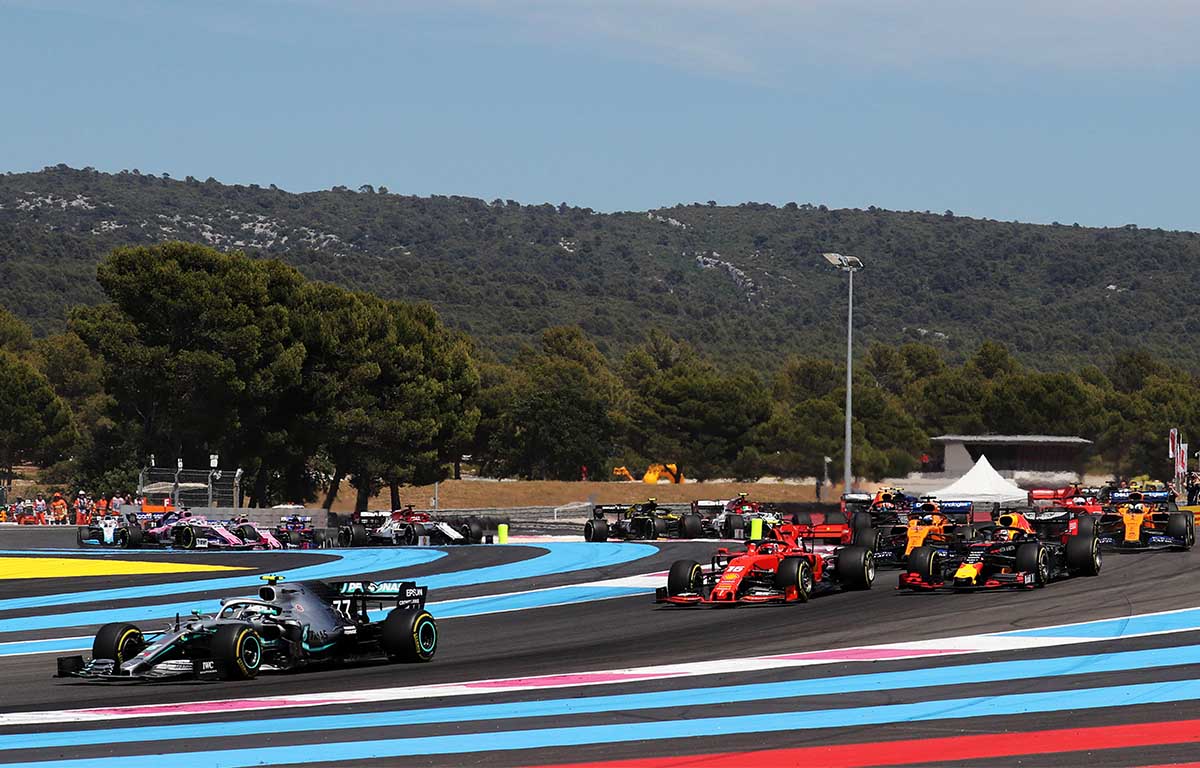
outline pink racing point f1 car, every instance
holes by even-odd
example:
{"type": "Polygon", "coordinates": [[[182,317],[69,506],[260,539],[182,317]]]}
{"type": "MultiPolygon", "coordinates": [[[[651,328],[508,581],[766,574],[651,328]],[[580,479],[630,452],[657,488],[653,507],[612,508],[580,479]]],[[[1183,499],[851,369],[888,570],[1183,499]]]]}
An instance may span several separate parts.
{"type": "Polygon", "coordinates": [[[182,513],[165,515],[158,526],[146,530],[143,541],[145,546],[171,547],[181,549],[206,549],[239,550],[262,549],[261,543],[248,543],[227,528],[224,524],[193,515],[185,509],[182,513]]]}

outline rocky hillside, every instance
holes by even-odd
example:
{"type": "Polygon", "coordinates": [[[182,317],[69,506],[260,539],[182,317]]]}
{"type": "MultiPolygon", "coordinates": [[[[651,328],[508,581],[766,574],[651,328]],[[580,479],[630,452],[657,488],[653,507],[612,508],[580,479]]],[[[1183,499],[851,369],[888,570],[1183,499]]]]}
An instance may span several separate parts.
{"type": "Polygon", "coordinates": [[[603,214],[562,204],[522,205],[514,201],[396,195],[367,187],[295,194],[274,188],[172,179],[132,172],[108,174],[59,166],[36,173],[0,175],[0,302],[45,333],[60,326],[70,305],[104,300],[94,279],[94,263],[114,245],[181,239],[283,259],[313,277],[396,298],[430,301],[448,321],[505,356],[547,325],[578,323],[613,355],[658,327],[715,354],[766,367],[791,351],[838,354],[844,333],[845,279],[822,262],[819,252],[831,250],[858,255],[868,266],[855,282],[859,339],[892,342],[921,338],[962,357],[986,337],[1003,341],[1026,361],[1048,368],[1107,358],[1116,350],[1136,346],[1195,369],[1200,363],[1200,313],[1188,299],[1200,282],[1200,236],[1186,232],[1031,225],[924,213],[826,209],[805,204],[720,206],[700,203],[646,212],[603,214]]]}

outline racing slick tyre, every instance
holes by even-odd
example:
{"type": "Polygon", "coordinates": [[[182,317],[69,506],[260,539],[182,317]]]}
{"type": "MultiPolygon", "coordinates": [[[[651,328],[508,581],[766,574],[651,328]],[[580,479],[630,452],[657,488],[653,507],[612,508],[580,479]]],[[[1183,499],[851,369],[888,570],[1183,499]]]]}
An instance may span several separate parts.
{"type": "Polygon", "coordinates": [[[908,557],[907,564],[908,571],[917,574],[924,582],[932,579],[936,572],[936,566],[937,550],[931,547],[921,546],[912,550],[908,557]]]}
{"type": "Polygon", "coordinates": [[[1194,542],[1194,532],[1192,522],[1193,518],[1191,513],[1171,513],[1168,517],[1165,532],[1167,536],[1181,539],[1185,543],[1179,548],[1184,550],[1191,549],[1194,542]]]}
{"type": "Polygon", "coordinates": [[[653,525],[654,535],[648,538],[669,538],[669,523],[667,519],[657,517],[653,517],[653,525]]]}
{"type": "Polygon", "coordinates": [[[723,523],[722,537],[730,539],[741,538],[741,533],[744,529],[744,518],[740,515],[727,515],[723,523]]]}
{"type": "Polygon", "coordinates": [[[863,512],[856,512],[851,515],[850,520],[850,527],[854,532],[854,539],[855,543],[864,543],[861,537],[866,535],[859,532],[873,529],[873,524],[870,514],[863,512]]]}
{"type": "Polygon", "coordinates": [[[1102,556],[1098,537],[1094,534],[1087,536],[1080,534],[1068,537],[1065,554],[1068,571],[1074,575],[1095,576],[1099,574],[1102,563],[1102,556]]]}
{"type": "Polygon", "coordinates": [[[593,518],[585,522],[584,527],[584,535],[585,541],[594,542],[603,542],[607,540],[608,536],[608,526],[605,520],[597,518],[593,518]]]}
{"type": "Polygon", "coordinates": [[[248,624],[223,624],[218,627],[212,641],[211,652],[218,673],[222,679],[230,680],[251,679],[257,675],[263,661],[263,645],[260,637],[253,627],[248,624]]]}
{"type": "Polygon", "coordinates": [[[811,598],[814,584],[813,573],[810,563],[805,558],[795,557],[789,557],[781,561],[775,575],[775,587],[780,590],[785,590],[793,585],[797,588],[798,602],[806,602],[811,598]]]}
{"type": "Polygon", "coordinates": [[[854,590],[865,590],[871,588],[876,572],[873,549],[866,545],[855,544],[843,547],[838,551],[837,560],[837,579],[845,589],[854,590]]]}
{"type": "Polygon", "coordinates": [[[317,546],[323,549],[336,547],[338,544],[338,532],[336,528],[327,528],[318,532],[317,541],[317,546]]]}
{"type": "Polygon", "coordinates": [[[303,545],[303,537],[300,531],[292,530],[287,531],[286,540],[286,544],[299,548],[303,545]]]}
{"type": "Polygon", "coordinates": [[[692,560],[679,560],[672,564],[668,574],[667,585],[667,595],[672,596],[688,593],[700,594],[703,582],[702,566],[697,562],[692,560]]]}
{"type": "Polygon", "coordinates": [[[470,517],[464,522],[462,531],[467,543],[472,544],[477,544],[482,543],[484,534],[482,524],[478,518],[470,517]]]}
{"type": "Polygon", "coordinates": [[[1077,518],[1077,530],[1076,535],[1082,537],[1095,537],[1097,524],[1096,518],[1089,515],[1085,515],[1077,518]]]}
{"type": "Polygon", "coordinates": [[[135,625],[127,623],[110,623],[102,626],[98,631],[94,639],[92,651],[92,659],[110,659],[114,661],[117,667],[133,658],[142,651],[146,644],[140,629],[135,625]]]}
{"type": "Polygon", "coordinates": [[[366,546],[369,538],[365,526],[359,523],[354,523],[344,527],[339,530],[339,543],[344,547],[355,547],[366,546]]]}
{"type": "Polygon", "coordinates": [[[195,530],[189,525],[175,527],[173,533],[174,546],[183,549],[193,549],[196,547],[197,535],[195,530]]]}
{"type": "Polygon", "coordinates": [[[396,608],[389,612],[383,622],[380,639],[381,645],[390,660],[405,662],[427,662],[433,659],[437,646],[438,634],[435,619],[428,611],[409,608],[396,608]]]}
{"type": "Polygon", "coordinates": [[[699,515],[687,514],[681,517],[679,527],[681,539],[694,539],[703,537],[703,526],[699,515]]]}
{"type": "Polygon", "coordinates": [[[654,521],[649,518],[633,518],[628,521],[628,528],[630,533],[630,537],[635,539],[652,540],[656,538],[654,521]]]}
{"type": "Polygon", "coordinates": [[[412,523],[410,529],[410,534],[412,539],[411,543],[415,545],[420,544],[421,537],[430,537],[430,543],[434,543],[432,540],[432,535],[429,529],[422,523],[412,523]]]}
{"type": "Polygon", "coordinates": [[[1030,542],[1020,545],[1017,549],[1015,559],[1015,570],[1019,572],[1033,573],[1035,586],[1042,587],[1050,580],[1049,554],[1046,548],[1036,543],[1030,542]]]}
{"type": "Polygon", "coordinates": [[[77,527],[77,542],[80,547],[85,546],[84,541],[90,537],[90,528],[85,526],[77,527]]]}
{"type": "Polygon", "coordinates": [[[855,527],[853,531],[852,543],[856,545],[860,545],[874,551],[879,549],[879,544],[881,537],[881,533],[876,529],[872,527],[855,527]]]}
{"type": "Polygon", "coordinates": [[[123,529],[124,533],[121,543],[122,547],[129,549],[137,549],[141,547],[143,542],[143,533],[142,529],[134,526],[130,526],[123,529]]]}

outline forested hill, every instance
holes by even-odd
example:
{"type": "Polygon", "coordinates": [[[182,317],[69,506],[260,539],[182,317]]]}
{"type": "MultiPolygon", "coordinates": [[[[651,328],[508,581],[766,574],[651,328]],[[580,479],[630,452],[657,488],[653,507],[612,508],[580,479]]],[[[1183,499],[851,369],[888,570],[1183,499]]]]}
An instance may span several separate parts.
{"type": "Polygon", "coordinates": [[[102,301],[94,276],[98,258],[115,245],[185,240],[281,258],[312,277],[395,298],[430,301],[450,324],[472,333],[483,346],[507,355],[546,326],[578,322],[609,354],[617,354],[658,327],[711,353],[767,367],[789,352],[837,354],[844,341],[845,278],[824,263],[819,253],[832,250],[862,257],[868,268],[856,278],[856,324],[862,341],[926,340],[961,358],[986,338],[1006,343],[1018,357],[1045,368],[1108,359],[1114,351],[1135,346],[1194,369],[1200,367],[1200,312],[1192,298],[1200,284],[1200,236],[1188,232],[1031,225],[930,214],[749,203],[734,207],[695,204],[645,212],[598,214],[588,209],[453,197],[410,197],[367,187],[295,194],[269,187],[224,185],[214,180],[176,180],[132,172],[108,174],[59,166],[36,173],[0,175],[0,302],[44,333],[60,326],[69,305],[102,301]]]}

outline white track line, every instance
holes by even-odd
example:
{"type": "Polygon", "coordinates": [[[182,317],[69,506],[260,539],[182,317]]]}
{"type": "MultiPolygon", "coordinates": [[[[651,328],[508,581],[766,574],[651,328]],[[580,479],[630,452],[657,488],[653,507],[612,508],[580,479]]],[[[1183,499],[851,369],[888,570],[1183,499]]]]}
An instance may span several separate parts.
{"type": "MultiPolygon", "coordinates": [[[[201,701],[176,704],[3,713],[0,722],[5,726],[101,721],[120,719],[183,716],[211,713],[245,712],[391,701],[420,700],[518,691],[543,690],[644,681],[666,678],[678,679],[721,674],[739,674],[751,671],[839,663],[929,658],[1094,643],[1129,638],[1200,630],[1200,616],[1194,621],[1173,628],[1110,636],[1016,636],[1001,632],[916,641],[731,659],[721,658],[700,662],[636,667],[511,678],[488,679],[456,683],[201,701]]],[[[1045,627],[1030,631],[1048,631],[1071,627],[1087,627],[1102,623],[1178,614],[1197,609],[1182,609],[1045,627]]]]}

